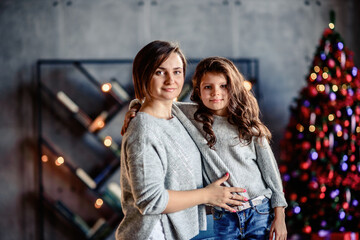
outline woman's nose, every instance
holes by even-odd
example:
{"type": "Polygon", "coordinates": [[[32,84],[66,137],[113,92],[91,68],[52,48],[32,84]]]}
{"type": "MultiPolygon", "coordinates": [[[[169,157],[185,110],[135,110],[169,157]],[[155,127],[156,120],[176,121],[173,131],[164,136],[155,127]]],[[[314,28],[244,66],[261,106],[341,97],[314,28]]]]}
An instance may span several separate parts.
{"type": "Polygon", "coordinates": [[[174,77],[172,74],[168,74],[166,77],[166,81],[164,81],[168,84],[171,84],[175,82],[174,77]]]}

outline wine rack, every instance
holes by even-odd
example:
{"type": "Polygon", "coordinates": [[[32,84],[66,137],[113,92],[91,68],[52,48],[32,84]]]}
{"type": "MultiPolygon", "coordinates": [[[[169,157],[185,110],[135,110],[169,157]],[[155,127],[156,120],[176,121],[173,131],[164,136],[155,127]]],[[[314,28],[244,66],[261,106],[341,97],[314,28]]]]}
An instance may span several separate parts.
{"type": "Polygon", "coordinates": [[[37,64],[38,130],[38,146],[39,158],[38,162],[39,176],[39,211],[41,222],[38,230],[40,239],[49,239],[45,226],[47,221],[67,222],[71,231],[76,231],[75,238],[90,239],[111,239],[114,232],[123,217],[120,200],[121,194],[119,183],[121,132],[123,112],[127,110],[128,104],[133,97],[133,91],[131,77],[132,60],[39,60],[37,64]],[[56,219],[47,219],[50,215],[56,219]],[[50,210],[52,215],[46,214],[50,210]]]}

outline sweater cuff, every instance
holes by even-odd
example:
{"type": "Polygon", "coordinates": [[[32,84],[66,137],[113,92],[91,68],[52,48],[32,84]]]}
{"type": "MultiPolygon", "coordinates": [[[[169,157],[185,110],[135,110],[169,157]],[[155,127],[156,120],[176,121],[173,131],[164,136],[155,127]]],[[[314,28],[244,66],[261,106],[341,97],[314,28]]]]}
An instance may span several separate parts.
{"type": "Polygon", "coordinates": [[[278,207],[282,207],[286,208],[288,205],[286,201],[283,193],[273,193],[271,197],[271,204],[272,208],[278,207]]]}

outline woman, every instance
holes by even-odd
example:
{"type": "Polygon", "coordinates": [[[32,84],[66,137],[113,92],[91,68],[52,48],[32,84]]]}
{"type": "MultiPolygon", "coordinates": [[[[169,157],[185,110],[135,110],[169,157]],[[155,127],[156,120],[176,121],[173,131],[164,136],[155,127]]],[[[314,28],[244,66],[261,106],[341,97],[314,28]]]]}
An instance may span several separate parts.
{"type": "Polygon", "coordinates": [[[242,205],[243,196],[231,194],[245,192],[242,188],[220,186],[229,178],[228,174],[202,189],[202,175],[201,156],[197,147],[179,120],[172,115],[172,102],[180,94],[184,81],[186,65],[185,57],[177,45],[162,41],[154,41],[145,46],[135,57],[133,65],[133,78],[136,98],[143,102],[137,117],[132,120],[123,138],[121,156],[121,174],[122,202],[124,217],[117,230],[116,239],[189,239],[198,234],[199,229],[205,230],[206,222],[204,206],[196,206],[202,204],[216,205],[232,212],[236,211],[228,205],[242,205]]]}

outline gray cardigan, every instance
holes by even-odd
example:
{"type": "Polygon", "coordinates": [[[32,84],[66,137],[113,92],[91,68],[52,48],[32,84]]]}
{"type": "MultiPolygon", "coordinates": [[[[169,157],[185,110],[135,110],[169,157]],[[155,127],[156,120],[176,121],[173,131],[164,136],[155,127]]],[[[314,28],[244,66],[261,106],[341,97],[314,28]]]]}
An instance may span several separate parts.
{"type": "Polygon", "coordinates": [[[201,156],[197,147],[185,129],[176,117],[170,120],[158,119],[140,111],[135,118],[131,121],[122,141],[121,162],[121,175],[122,203],[124,218],[116,231],[116,239],[144,240],[148,238],[156,222],[161,220],[166,239],[189,239],[197,235],[200,230],[206,229],[206,218],[204,206],[196,206],[177,212],[169,214],[161,214],[167,206],[169,197],[167,189],[176,190],[190,190],[202,187],[202,175],[201,156]]]}
{"type": "Polygon", "coordinates": [[[225,117],[214,116],[213,129],[218,141],[215,145],[215,150],[210,149],[204,137],[206,134],[202,129],[203,125],[194,119],[194,114],[197,108],[197,104],[176,102],[173,108],[173,112],[183,124],[194,140],[203,156],[203,172],[205,181],[208,184],[216,180],[222,176],[227,172],[231,175],[226,185],[245,188],[247,192],[241,194],[250,199],[262,195],[271,198],[271,204],[273,208],[280,206],[286,207],[287,205],[284,195],[281,179],[276,160],[270,147],[266,139],[261,139],[260,145],[255,137],[249,145],[240,144],[237,127],[230,124],[225,117]]]}

